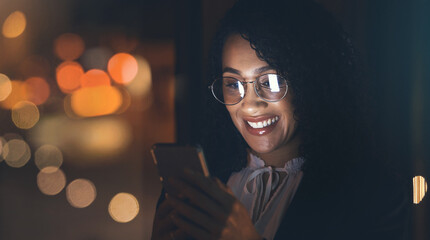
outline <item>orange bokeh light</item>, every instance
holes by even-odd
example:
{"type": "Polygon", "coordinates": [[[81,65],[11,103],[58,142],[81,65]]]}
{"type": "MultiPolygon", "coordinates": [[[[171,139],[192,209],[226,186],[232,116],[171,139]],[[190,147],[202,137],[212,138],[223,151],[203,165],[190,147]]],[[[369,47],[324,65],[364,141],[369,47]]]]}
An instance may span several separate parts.
{"type": "Polygon", "coordinates": [[[79,116],[84,117],[90,117],[106,115],[114,113],[118,110],[122,103],[122,96],[118,89],[114,87],[110,86],[99,86],[95,87],[82,88],[76,91],[72,94],[71,101],[71,105],[73,112],[79,116]]]}
{"type": "Polygon", "coordinates": [[[81,76],[80,81],[82,87],[85,88],[89,87],[106,86],[110,86],[110,80],[109,76],[105,71],[97,69],[91,69],[81,76]]]}
{"type": "Polygon", "coordinates": [[[55,40],[54,45],[54,51],[57,56],[61,59],[66,61],[70,61],[75,60],[81,56],[84,51],[85,47],[84,41],[82,39],[79,35],[71,33],[66,33],[61,35],[55,40]]]}
{"type": "Polygon", "coordinates": [[[0,106],[3,108],[8,109],[12,109],[12,107],[16,105],[18,102],[25,101],[28,99],[28,89],[24,81],[19,81],[13,80],[15,81],[11,81],[12,89],[11,93],[9,95],[5,100],[0,102],[0,106]]]}
{"type": "Polygon", "coordinates": [[[111,57],[111,58],[108,63],[108,71],[114,81],[120,84],[127,84],[131,82],[135,77],[138,71],[138,64],[136,60],[132,55],[125,53],[118,53],[111,57]]]}
{"type": "Polygon", "coordinates": [[[56,73],[57,83],[61,90],[65,93],[70,93],[79,88],[81,84],[80,83],[80,79],[83,74],[84,76],[84,71],[82,67],[79,63],[71,61],[67,61],[60,64],[57,68],[56,73]]]}
{"type": "Polygon", "coordinates": [[[32,78],[28,78],[25,82],[27,89],[28,93],[27,100],[37,105],[44,104],[49,97],[50,95],[50,90],[49,85],[46,81],[46,80],[40,77],[30,77],[32,78]]]}

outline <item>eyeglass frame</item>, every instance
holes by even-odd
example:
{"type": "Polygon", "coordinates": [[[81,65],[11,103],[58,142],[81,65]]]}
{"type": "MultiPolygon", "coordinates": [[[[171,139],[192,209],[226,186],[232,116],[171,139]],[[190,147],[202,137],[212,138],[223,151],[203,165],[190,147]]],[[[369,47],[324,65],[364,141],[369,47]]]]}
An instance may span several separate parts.
{"type": "MultiPolygon", "coordinates": [[[[242,81],[236,78],[232,77],[228,77],[236,80],[241,83],[244,87],[245,89],[245,84],[249,84],[254,83],[254,90],[257,96],[261,99],[266,102],[278,102],[285,98],[288,92],[289,85],[287,79],[286,79],[282,76],[278,74],[270,73],[266,73],[268,74],[263,74],[257,77],[256,77],[254,81],[242,81]],[[276,75],[280,77],[285,81],[286,85],[286,89],[284,94],[280,99],[271,101],[264,98],[258,93],[257,88],[255,83],[262,77],[267,75],[276,75]]],[[[214,88],[213,87],[214,83],[218,80],[221,80],[225,77],[218,77],[220,78],[216,78],[208,88],[211,90],[212,94],[216,100],[225,105],[231,106],[240,103],[246,96],[246,90],[244,94],[244,95],[237,103],[229,104],[223,102],[219,99],[217,97],[214,92],[214,88]]]]}

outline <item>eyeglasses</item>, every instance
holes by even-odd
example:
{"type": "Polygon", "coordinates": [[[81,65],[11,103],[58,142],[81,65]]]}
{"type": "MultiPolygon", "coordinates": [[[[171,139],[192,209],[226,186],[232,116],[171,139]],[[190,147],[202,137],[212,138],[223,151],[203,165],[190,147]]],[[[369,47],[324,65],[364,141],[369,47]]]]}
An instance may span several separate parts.
{"type": "Polygon", "coordinates": [[[285,97],[288,91],[288,87],[287,80],[281,76],[276,74],[265,74],[258,77],[253,81],[245,82],[247,81],[241,81],[235,78],[231,77],[222,77],[215,80],[210,86],[213,96],[220,102],[226,105],[234,105],[240,102],[245,96],[247,85],[248,84],[254,83],[254,89],[257,95],[263,100],[269,102],[275,102],[279,101],[285,97]]]}

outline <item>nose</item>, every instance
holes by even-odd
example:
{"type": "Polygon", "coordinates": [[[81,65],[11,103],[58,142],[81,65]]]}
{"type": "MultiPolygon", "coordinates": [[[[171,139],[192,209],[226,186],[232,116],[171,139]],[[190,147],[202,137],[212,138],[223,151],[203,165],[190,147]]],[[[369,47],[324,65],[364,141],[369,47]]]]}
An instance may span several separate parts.
{"type": "Polygon", "coordinates": [[[253,83],[246,83],[250,85],[247,86],[245,95],[241,102],[241,107],[242,111],[246,112],[246,113],[251,115],[257,113],[262,109],[268,106],[268,103],[260,98],[257,94],[254,86],[255,82],[251,82],[253,83]]]}

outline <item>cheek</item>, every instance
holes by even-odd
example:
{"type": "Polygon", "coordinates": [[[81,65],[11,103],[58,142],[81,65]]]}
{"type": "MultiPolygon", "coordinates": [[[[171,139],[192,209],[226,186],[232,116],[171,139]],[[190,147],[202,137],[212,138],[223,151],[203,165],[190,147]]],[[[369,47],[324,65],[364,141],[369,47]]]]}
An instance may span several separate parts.
{"type": "Polygon", "coordinates": [[[238,128],[240,124],[240,122],[238,118],[236,113],[237,111],[237,107],[233,106],[226,106],[226,108],[229,113],[231,119],[236,128],[238,128]]]}

